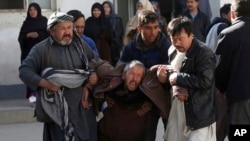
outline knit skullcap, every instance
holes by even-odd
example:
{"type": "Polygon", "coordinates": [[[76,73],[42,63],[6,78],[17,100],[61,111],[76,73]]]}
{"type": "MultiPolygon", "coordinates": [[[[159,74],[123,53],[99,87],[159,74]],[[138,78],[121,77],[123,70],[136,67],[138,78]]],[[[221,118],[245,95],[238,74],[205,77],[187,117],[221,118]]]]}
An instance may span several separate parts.
{"type": "Polygon", "coordinates": [[[56,12],[52,13],[48,20],[47,25],[47,29],[49,29],[56,25],[57,23],[69,21],[73,22],[74,19],[73,16],[67,14],[62,12],[56,12]]]}

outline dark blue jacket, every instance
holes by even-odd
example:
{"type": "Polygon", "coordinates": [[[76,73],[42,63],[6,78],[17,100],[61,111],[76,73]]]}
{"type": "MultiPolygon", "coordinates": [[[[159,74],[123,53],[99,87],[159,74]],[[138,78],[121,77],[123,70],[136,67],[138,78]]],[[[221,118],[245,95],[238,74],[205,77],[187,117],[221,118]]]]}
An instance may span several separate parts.
{"type": "Polygon", "coordinates": [[[148,47],[147,48],[143,46],[143,42],[140,33],[137,34],[134,40],[132,40],[129,44],[124,47],[120,58],[117,64],[121,63],[122,62],[129,62],[133,60],[138,60],[142,62],[145,66],[147,68],[149,68],[154,65],[159,64],[168,64],[168,50],[170,46],[171,45],[169,40],[167,39],[165,35],[160,32],[155,42],[152,46],[148,47]]]}
{"type": "Polygon", "coordinates": [[[90,48],[99,56],[99,53],[96,47],[96,45],[94,41],[95,40],[93,40],[85,35],[83,35],[81,36],[83,40],[87,43],[87,46],[88,44],[90,48]]]}
{"type": "Polygon", "coordinates": [[[206,36],[210,30],[215,24],[220,23],[224,23],[220,25],[219,25],[217,30],[217,34],[218,36],[220,32],[224,29],[230,26],[232,24],[226,20],[219,17],[215,17],[212,21],[212,22],[209,27],[208,27],[206,31],[206,36]]]}

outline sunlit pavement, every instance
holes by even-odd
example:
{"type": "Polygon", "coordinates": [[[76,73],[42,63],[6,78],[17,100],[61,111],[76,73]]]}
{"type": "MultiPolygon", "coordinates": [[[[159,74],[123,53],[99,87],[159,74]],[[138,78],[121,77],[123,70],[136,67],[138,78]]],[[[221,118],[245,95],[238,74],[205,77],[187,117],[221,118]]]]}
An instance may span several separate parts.
{"type": "MultiPolygon", "coordinates": [[[[9,124],[4,124],[0,125],[0,141],[20,141],[42,141],[43,124],[38,122],[32,122],[30,123],[9,124]]],[[[163,141],[163,124],[161,123],[158,126],[157,134],[157,138],[156,141],[163,141]]],[[[160,123],[161,121],[161,120],[159,121],[160,123]]]]}
{"type": "MultiPolygon", "coordinates": [[[[0,125],[0,141],[22,141],[42,141],[43,124],[38,122],[32,122],[30,123],[9,124],[4,124],[0,125]]],[[[157,136],[156,141],[163,141],[163,137],[164,131],[162,121],[160,118],[157,131],[157,136]]],[[[225,141],[228,141],[228,139],[225,139],[225,141]]]]}

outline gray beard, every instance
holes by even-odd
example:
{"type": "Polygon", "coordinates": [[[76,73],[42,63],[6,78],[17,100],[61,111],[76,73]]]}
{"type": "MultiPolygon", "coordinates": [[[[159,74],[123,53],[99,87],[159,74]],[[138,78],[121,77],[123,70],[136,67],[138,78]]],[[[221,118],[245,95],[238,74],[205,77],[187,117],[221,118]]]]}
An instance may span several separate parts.
{"type": "Polygon", "coordinates": [[[66,42],[62,40],[57,42],[60,43],[58,44],[65,46],[65,45],[69,45],[72,41],[72,38],[70,41],[66,43],[66,42]]]}

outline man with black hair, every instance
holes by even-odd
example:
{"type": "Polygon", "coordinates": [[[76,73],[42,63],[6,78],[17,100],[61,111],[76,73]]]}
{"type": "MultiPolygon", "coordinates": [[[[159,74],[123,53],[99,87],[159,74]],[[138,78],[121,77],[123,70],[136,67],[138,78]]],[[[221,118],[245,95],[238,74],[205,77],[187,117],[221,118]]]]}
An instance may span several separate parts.
{"type": "Polygon", "coordinates": [[[172,102],[166,132],[164,138],[168,141],[216,141],[215,107],[214,103],[215,89],[214,73],[216,60],[214,54],[210,48],[193,36],[192,21],[186,17],[179,17],[170,21],[168,25],[168,31],[172,44],[168,51],[170,65],[161,65],[158,69],[158,77],[159,81],[171,86],[171,98],[172,102]]]}
{"type": "MultiPolygon", "coordinates": [[[[135,38],[123,48],[120,58],[117,64],[131,62],[129,61],[135,60],[139,60],[145,65],[146,69],[148,69],[154,65],[159,64],[168,64],[168,56],[166,55],[169,47],[170,46],[170,42],[164,34],[160,31],[159,27],[159,23],[158,16],[155,12],[148,10],[144,10],[139,13],[138,20],[137,30],[138,32],[135,36],[135,38]]],[[[154,106],[153,109],[155,110],[151,110],[152,117],[151,124],[152,124],[151,128],[155,128],[155,132],[150,132],[152,131],[151,129],[149,133],[147,133],[148,138],[146,139],[151,140],[155,140],[158,121],[158,120],[160,116],[157,112],[157,110],[154,106]]],[[[166,99],[166,102],[170,102],[170,99],[166,99]]]]}
{"type": "Polygon", "coordinates": [[[218,38],[219,33],[224,29],[230,26],[231,24],[231,12],[230,7],[231,9],[231,4],[224,4],[220,9],[220,17],[215,17],[212,22],[212,23],[209,27],[207,31],[206,42],[207,45],[214,51],[216,50],[218,38]]]}
{"type": "Polygon", "coordinates": [[[97,49],[96,46],[95,42],[90,38],[85,35],[84,36],[85,21],[85,17],[83,13],[80,12],[82,11],[76,10],[71,10],[66,13],[74,17],[73,24],[74,22],[74,27],[79,35],[91,48],[97,55],[99,54],[97,49]]]}

